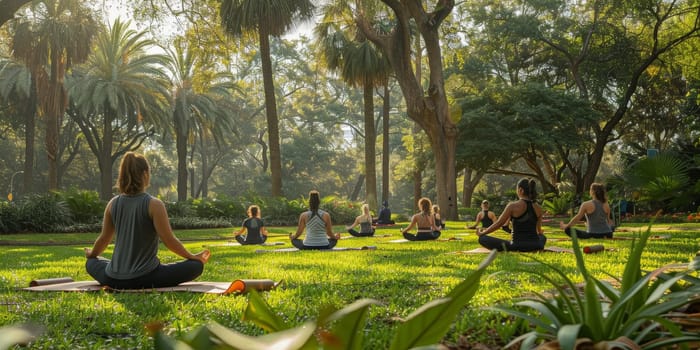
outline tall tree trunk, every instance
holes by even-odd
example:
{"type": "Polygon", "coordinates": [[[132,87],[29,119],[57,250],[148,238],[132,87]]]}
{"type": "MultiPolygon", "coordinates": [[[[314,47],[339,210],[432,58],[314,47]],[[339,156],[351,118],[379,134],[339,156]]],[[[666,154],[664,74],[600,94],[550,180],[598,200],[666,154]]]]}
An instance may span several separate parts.
{"type": "Polygon", "coordinates": [[[112,123],[113,118],[111,112],[106,112],[104,115],[103,124],[104,136],[103,134],[102,145],[99,156],[100,178],[100,198],[103,200],[109,200],[112,196],[112,165],[113,161],[112,156],[113,134],[112,123]]]}
{"type": "Polygon", "coordinates": [[[350,193],[350,197],[349,197],[351,201],[356,201],[359,195],[360,191],[362,187],[362,184],[364,181],[365,174],[360,174],[351,194],[350,193]]]}
{"type": "Polygon", "coordinates": [[[176,143],[177,165],[177,194],[178,202],[187,201],[188,174],[187,159],[187,132],[184,125],[175,126],[176,132],[176,143]]]}
{"type": "Polygon", "coordinates": [[[364,157],[365,155],[365,183],[366,201],[372,210],[378,211],[377,198],[377,193],[376,158],[376,133],[374,121],[374,98],[373,100],[374,91],[372,83],[366,82],[364,85],[363,98],[364,96],[364,116],[365,138],[364,157]]]}
{"type": "Polygon", "coordinates": [[[389,141],[389,124],[391,102],[390,99],[390,90],[387,82],[384,86],[384,97],[382,113],[383,140],[382,147],[382,201],[389,201],[389,160],[390,156],[389,141]]]}
{"type": "Polygon", "coordinates": [[[464,169],[463,184],[463,193],[462,204],[469,209],[472,205],[472,200],[474,191],[479,182],[483,179],[484,173],[480,172],[467,168],[464,169]]]}
{"type": "Polygon", "coordinates": [[[30,90],[30,95],[24,112],[25,114],[25,153],[23,171],[23,193],[33,193],[33,172],[34,166],[35,144],[36,123],[37,105],[37,100],[35,82],[32,78],[32,87],[30,90]]]}
{"type": "Polygon", "coordinates": [[[278,197],[283,195],[282,186],[281,163],[281,152],[279,132],[279,128],[272,68],[269,38],[265,24],[259,25],[259,34],[261,62],[263,78],[268,134],[269,139],[268,143],[270,155],[271,191],[271,196],[278,197]]]}

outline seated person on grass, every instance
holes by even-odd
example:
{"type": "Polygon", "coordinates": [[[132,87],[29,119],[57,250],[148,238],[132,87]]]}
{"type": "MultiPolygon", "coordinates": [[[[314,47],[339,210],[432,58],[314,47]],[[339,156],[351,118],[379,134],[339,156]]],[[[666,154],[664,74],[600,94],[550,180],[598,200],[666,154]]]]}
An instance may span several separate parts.
{"type": "Polygon", "coordinates": [[[392,214],[388,204],[388,201],[384,200],[377,219],[374,222],[375,225],[394,225],[395,221],[391,219],[391,214],[392,214]]]}
{"type": "Polygon", "coordinates": [[[260,208],[256,205],[251,205],[247,210],[248,218],[244,220],[241,229],[234,233],[235,240],[242,245],[262,244],[266,241],[268,234],[261,217],[260,208]],[[244,231],[246,234],[243,236],[244,231]]]}
{"type": "Polygon", "coordinates": [[[546,238],[542,230],[542,220],[543,210],[535,201],[537,196],[535,180],[524,178],[519,181],[517,185],[517,193],[519,200],[509,203],[495,223],[484,229],[477,229],[478,241],[482,246],[488,249],[502,251],[520,251],[524,252],[541,250],[545,248],[546,238]],[[513,225],[513,229],[512,240],[508,241],[487,235],[495,231],[504,225],[510,219],[513,225]]]}
{"type": "Polygon", "coordinates": [[[105,208],[102,231],[91,248],[85,248],[87,272],[99,283],[116,289],[143,289],[175,286],[181,283],[191,281],[200,276],[210,256],[209,249],[195,254],[189,252],[173,234],[165,206],[162,201],[145,192],[150,180],[150,168],[148,162],[142,155],[127,151],[120,164],[117,184],[120,194],[111,199],[105,208]],[[168,264],[162,264],[157,256],[160,240],[168,249],[186,260],[168,264]],[[114,237],[115,241],[111,260],[100,257],[114,237]]]}
{"type": "MultiPolygon", "coordinates": [[[[469,229],[476,229],[480,222],[482,228],[486,228],[490,226],[493,222],[497,220],[495,213],[489,210],[490,204],[488,200],[483,200],[481,204],[482,211],[477,214],[474,225],[466,227],[469,229]]],[[[509,219],[502,227],[503,230],[509,233],[513,232],[509,226],[510,220],[509,219]]]]}
{"type": "Polygon", "coordinates": [[[320,209],[320,195],[318,191],[312,190],[309,194],[309,210],[300,215],[297,231],[289,236],[293,246],[299,249],[332,249],[340,238],[340,234],[334,234],[332,231],[332,226],[330,214],[320,209]],[[303,241],[298,238],[306,229],[306,234],[303,241]]]}
{"type": "Polygon", "coordinates": [[[592,199],[582,203],[577,214],[572,218],[568,224],[559,223],[560,227],[568,236],[572,236],[572,230],[575,231],[577,237],[582,239],[595,238],[612,238],[614,229],[611,217],[611,209],[608,203],[605,188],[601,183],[592,183],[589,189],[592,199]],[[587,230],[581,230],[571,227],[576,223],[580,221],[585,216],[587,230]]]}
{"type": "Polygon", "coordinates": [[[349,234],[356,237],[363,237],[374,236],[375,230],[372,224],[372,217],[369,208],[369,204],[363,204],[361,208],[362,212],[362,215],[357,216],[355,220],[352,225],[346,226],[349,234]],[[353,228],[360,224],[360,231],[358,232],[353,228]]]}
{"type": "Polygon", "coordinates": [[[441,233],[440,228],[436,226],[432,212],[432,204],[430,199],[424,197],[418,200],[418,206],[421,211],[413,215],[409,226],[401,231],[404,238],[410,241],[435,240],[439,237],[441,233]],[[417,231],[415,235],[408,232],[415,227],[417,227],[417,231]]]}

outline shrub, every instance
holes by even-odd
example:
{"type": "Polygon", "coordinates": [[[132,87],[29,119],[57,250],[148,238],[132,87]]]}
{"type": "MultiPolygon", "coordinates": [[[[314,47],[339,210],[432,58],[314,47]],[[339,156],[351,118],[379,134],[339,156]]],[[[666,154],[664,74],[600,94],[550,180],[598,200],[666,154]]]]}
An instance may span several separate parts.
{"type": "Polygon", "coordinates": [[[35,194],[27,196],[22,202],[18,203],[19,207],[19,222],[24,230],[35,232],[54,232],[56,228],[72,224],[70,209],[57,193],[45,193],[43,194],[35,194]]]}
{"type": "Polygon", "coordinates": [[[60,199],[65,202],[69,209],[70,210],[72,219],[77,223],[88,224],[100,223],[107,203],[99,198],[99,194],[95,191],[82,190],[76,189],[72,189],[62,192],[57,192],[60,199]]]}
{"type": "Polygon", "coordinates": [[[543,200],[542,206],[545,211],[551,215],[563,215],[567,213],[574,205],[574,194],[570,192],[564,192],[556,196],[552,196],[543,200]]]}
{"type": "Polygon", "coordinates": [[[533,327],[532,331],[513,340],[507,347],[521,342],[521,349],[533,348],[537,340],[556,341],[562,349],[574,349],[578,339],[587,338],[592,344],[607,343],[611,346],[620,346],[624,348],[632,342],[643,349],[662,347],[700,340],[700,336],[684,331],[670,320],[667,314],[697,299],[700,291],[697,287],[682,289],[678,287],[678,282],[699,269],[699,260],[683,266],[684,271],[666,276],[665,271],[670,268],[678,269],[677,265],[662,268],[643,275],[640,267],[641,257],[651,232],[651,225],[645,233],[641,234],[638,242],[633,240],[622,278],[617,280],[618,288],[609,282],[597,279],[588,273],[575,233],[572,241],[578,269],[585,282],[581,291],[559,267],[544,263],[534,258],[537,262],[546,266],[554,273],[555,277],[542,275],[557,290],[553,296],[539,294],[523,298],[512,307],[500,306],[491,308],[528,321],[533,327]],[[526,312],[529,308],[534,314],[526,312]]]}
{"type": "Polygon", "coordinates": [[[4,202],[0,202],[0,233],[4,234],[9,233],[15,233],[21,231],[21,226],[19,218],[19,207],[15,203],[11,202],[6,202],[2,201],[4,202]]]}

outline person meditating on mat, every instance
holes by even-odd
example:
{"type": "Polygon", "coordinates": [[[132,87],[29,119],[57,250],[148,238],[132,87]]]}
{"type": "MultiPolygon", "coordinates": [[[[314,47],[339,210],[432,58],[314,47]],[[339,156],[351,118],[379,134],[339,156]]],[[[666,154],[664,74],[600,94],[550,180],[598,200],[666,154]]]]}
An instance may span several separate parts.
{"type": "Polygon", "coordinates": [[[445,223],[442,219],[441,217],[439,205],[435,204],[432,207],[434,222],[436,227],[441,230],[445,228],[445,223]]]}
{"type": "Polygon", "coordinates": [[[145,192],[151,177],[149,164],[143,155],[128,151],[121,160],[117,184],[120,194],[111,199],[105,208],[102,229],[92,248],[85,248],[87,272],[99,283],[117,289],[137,289],[169,287],[193,280],[202,274],[204,266],[210,256],[209,249],[195,254],[190,253],[174,235],[171,228],[165,206],[162,201],[145,192]],[[158,258],[159,240],[171,251],[186,260],[169,264],[162,264],[158,258]],[[110,261],[100,256],[111,242],[115,238],[113,253],[110,261]]]}
{"type": "Polygon", "coordinates": [[[261,218],[260,208],[256,205],[250,205],[247,210],[248,218],[245,219],[240,230],[234,233],[234,237],[239,244],[243,245],[263,244],[267,239],[268,233],[261,218]],[[242,235],[245,231],[245,236],[242,235]]]}
{"type": "Polygon", "coordinates": [[[582,203],[577,214],[572,218],[568,224],[559,223],[560,227],[568,236],[572,236],[572,230],[576,233],[576,237],[583,239],[594,238],[613,238],[614,225],[611,216],[611,209],[608,202],[605,187],[599,183],[591,183],[589,190],[592,199],[582,203]],[[584,217],[586,218],[586,230],[580,230],[572,227],[584,217]]]}
{"type": "Polygon", "coordinates": [[[356,237],[364,237],[373,236],[375,232],[372,222],[372,218],[368,204],[363,204],[361,208],[362,215],[357,216],[355,220],[352,225],[346,226],[348,233],[356,237]],[[358,225],[361,227],[359,232],[354,229],[358,225]]]}
{"type": "Polygon", "coordinates": [[[394,225],[395,221],[391,219],[391,214],[392,214],[388,204],[388,201],[384,200],[382,204],[382,208],[380,210],[378,217],[374,222],[375,225],[394,225]]]}
{"type": "Polygon", "coordinates": [[[541,228],[543,211],[541,207],[535,201],[537,196],[535,180],[524,178],[519,181],[516,189],[519,200],[508,203],[504,210],[497,220],[486,228],[477,229],[478,241],[482,246],[488,249],[495,249],[499,251],[520,251],[524,252],[541,250],[545,247],[546,239],[541,228]],[[510,241],[488,236],[488,234],[497,230],[505,224],[510,218],[513,228],[512,240],[510,241]]]}
{"type": "Polygon", "coordinates": [[[421,211],[413,215],[409,226],[401,231],[404,238],[410,241],[431,240],[437,239],[441,233],[440,229],[435,224],[434,217],[432,214],[432,204],[430,199],[424,197],[419,199],[418,206],[421,211]],[[415,235],[408,232],[412,229],[417,226],[417,232],[415,235]]]}
{"type": "MultiPolygon", "coordinates": [[[[466,227],[469,229],[473,229],[477,228],[478,224],[481,223],[481,228],[486,228],[490,226],[493,222],[497,220],[495,213],[489,210],[490,204],[488,200],[483,200],[481,204],[481,211],[477,214],[474,225],[466,227]]],[[[510,219],[502,227],[503,230],[509,233],[513,232],[509,226],[510,219]]]]}
{"type": "Polygon", "coordinates": [[[289,236],[293,246],[299,249],[331,249],[337,244],[337,240],[340,239],[340,234],[334,234],[332,231],[332,226],[330,214],[320,209],[320,195],[318,191],[312,190],[309,194],[309,210],[300,215],[298,225],[297,231],[289,236]],[[306,229],[306,234],[303,241],[298,238],[306,229]]]}

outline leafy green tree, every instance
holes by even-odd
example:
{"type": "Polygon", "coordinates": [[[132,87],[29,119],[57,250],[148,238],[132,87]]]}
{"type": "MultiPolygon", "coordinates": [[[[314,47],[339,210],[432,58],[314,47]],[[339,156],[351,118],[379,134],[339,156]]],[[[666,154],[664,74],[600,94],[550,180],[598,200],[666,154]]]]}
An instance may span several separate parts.
{"type": "MultiPolygon", "coordinates": [[[[485,28],[496,22],[509,24],[518,29],[508,31],[508,38],[528,49],[521,55],[537,63],[534,67],[540,76],[548,76],[550,85],[564,86],[590,102],[605,118],[601,123],[592,126],[589,137],[594,141],[584,155],[577,155],[566,162],[567,168],[578,193],[583,193],[596,178],[609,143],[625,133],[625,118],[633,118],[628,113],[631,105],[638,102],[635,97],[647,71],[663,61],[671,51],[688,41],[695,40],[700,36],[700,8],[695,1],[655,1],[611,3],[603,1],[581,2],[557,1],[542,2],[538,1],[515,2],[486,0],[471,3],[475,28],[485,28]]],[[[525,74],[521,72],[515,76],[521,77],[525,74]]]]}
{"type": "Polygon", "coordinates": [[[363,89],[364,111],[364,148],[366,201],[373,210],[378,210],[377,198],[376,149],[376,131],[374,115],[374,89],[377,84],[386,86],[391,71],[388,60],[374,44],[366,39],[358,30],[353,18],[351,10],[345,1],[334,2],[323,7],[324,18],[315,30],[318,38],[322,58],[328,68],[333,71],[339,71],[344,81],[353,87],[361,85],[363,89]]]}
{"type": "Polygon", "coordinates": [[[14,57],[23,62],[30,70],[35,83],[40,110],[46,119],[46,150],[49,163],[48,176],[48,186],[50,190],[58,189],[59,147],[59,130],[68,102],[68,96],[64,86],[64,77],[73,65],[84,62],[90,53],[92,39],[97,31],[98,26],[91,12],[82,2],[73,0],[45,0],[34,2],[31,7],[33,13],[18,19],[12,43],[14,57]]]}
{"type": "Polygon", "coordinates": [[[187,166],[188,140],[202,139],[210,136],[221,143],[232,130],[231,119],[227,114],[234,108],[229,104],[232,99],[231,90],[235,87],[230,74],[212,70],[213,62],[209,61],[207,57],[198,56],[181,41],[176,41],[173,48],[166,49],[170,58],[167,68],[170,73],[173,85],[173,100],[172,117],[175,131],[178,177],[177,183],[178,201],[183,201],[187,199],[187,166]]]}
{"type": "Polygon", "coordinates": [[[70,93],[75,107],[71,114],[79,126],[91,150],[98,159],[101,176],[100,197],[106,200],[112,196],[112,167],[115,161],[126,152],[137,149],[152,132],[153,127],[160,129],[166,128],[166,122],[169,111],[169,83],[167,75],[161,68],[166,62],[166,56],[149,53],[155,42],[145,39],[146,32],[138,32],[129,28],[130,23],[117,19],[108,29],[99,32],[96,47],[85,66],[75,72],[71,85],[70,93]]]}
{"type": "Polygon", "coordinates": [[[24,140],[25,147],[23,173],[23,189],[25,193],[31,193],[33,190],[33,181],[35,145],[37,103],[36,99],[37,93],[35,85],[35,81],[27,67],[19,62],[9,59],[4,59],[0,61],[0,96],[9,102],[14,100],[18,112],[24,119],[24,140]]]}
{"type": "Polygon", "coordinates": [[[308,0],[223,0],[220,11],[222,24],[226,32],[234,37],[240,38],[256,34],[258,38],[262,68],[268,131],[271,179],[271,195],[276,196],[282,196],[281,155],[278,118],[270,50],[270,37],[278,37],[286,33],[297,20],[304,20],[310,18],[313,14],[314,5],[308,0]]]}
{"type": "Polygon", "coordinates": [[[456,196],[456,175],[455,162],[457,127],[451,118],[444,84],[443,67],[440,40],[440,26],[453,9],[455,2],[451,0],[437,1],[431,5],[419,0],[395,1],[381,0],[386,6],[371,12],[365,10],[365,6],[360,2],[356,15],[357,23],[363,34],[385,54],[393,70],[406,102],[408,117],[419,125],[427,133],[435,159],[435,173],[437,200],[445,217],[451,219],[457,219],[456,196]],[[424,90],[421,80],[417,78],[418,71],[415,66],[412,57],[422,55],[413,49],[411,28],[414,24],[425,45],[428,65],[428,88],[424,90]],[[379,31],[372,27],[372,16],[389,16],[395,19],[395,24],[387,30],[379,31]]]}

